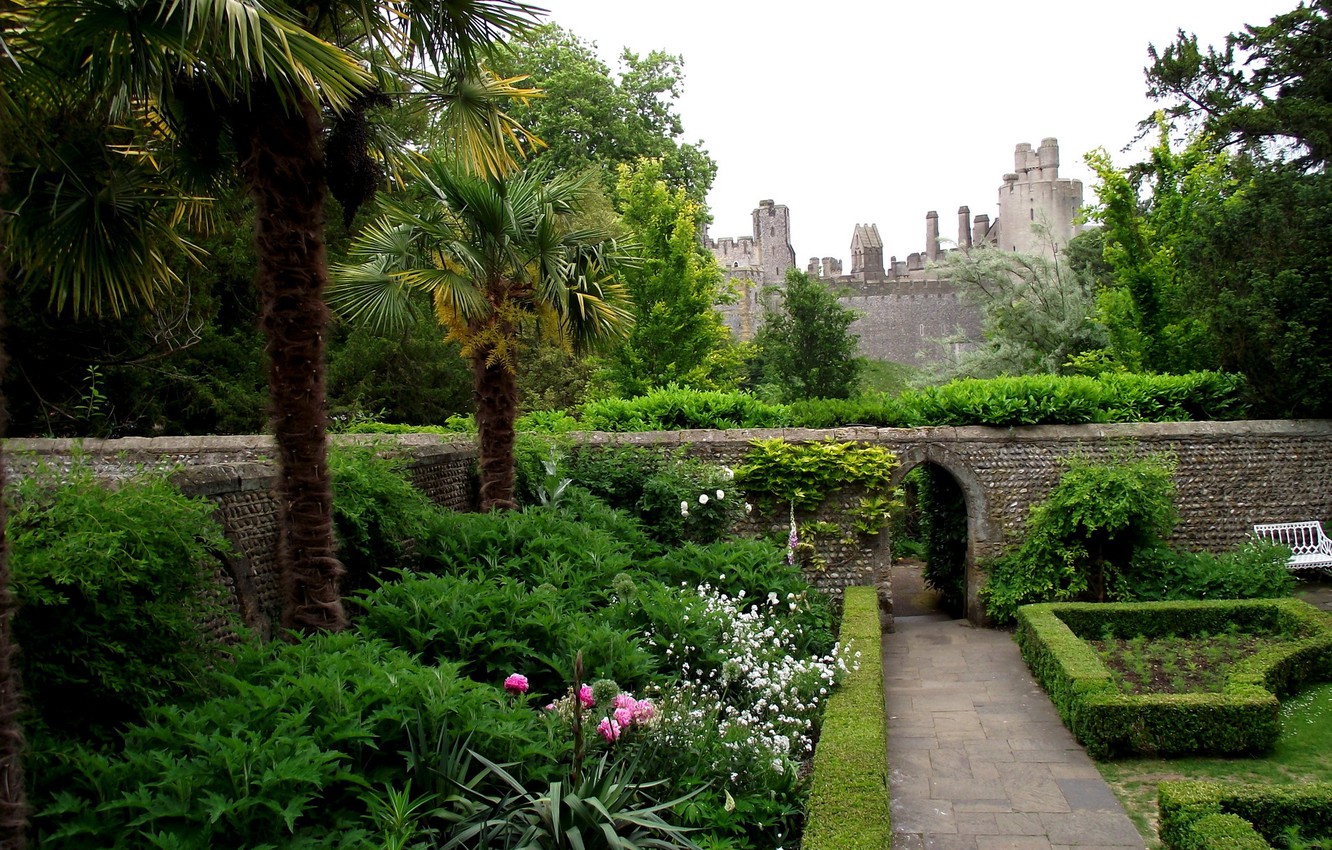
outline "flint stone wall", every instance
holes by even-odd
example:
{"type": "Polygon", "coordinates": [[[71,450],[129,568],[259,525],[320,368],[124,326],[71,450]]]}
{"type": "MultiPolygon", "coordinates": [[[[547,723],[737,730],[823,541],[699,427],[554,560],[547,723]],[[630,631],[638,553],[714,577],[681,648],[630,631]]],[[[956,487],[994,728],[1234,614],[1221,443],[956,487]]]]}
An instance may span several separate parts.
{"type": "MultiPolygon", "coordinates": [[[[1019,542],[1030,507],[1045,497],[1060,477],[1062,459],[1075,455],[1098,459],[1160,455],[1174,461],[1179,522],[1170,542],[1188,549],[1222,551],[1246,539],[1254,523],[1306,520],[1332,521],[1332,422],[1307,420],[1129,424],[992,428],[987,427],[779,429],[575,435],[583,451],[610,444],[683,449],[693,456],[719,464],[738,465],[754,439],[857,441],[884,446],[898,454],[897,478],[922,463],[935,463],[953,474],[966,496],[968,515],[968,615],[978,620],[976,563],[1019,542]]],[[[138,467],[179,468],[175,478],[185,492],[217,500],[219,517],[242,555],[221,579],[234,587],[238,607],[252,624],[266,630],[276,621],[276,503],[271,493],[275,479],[270,436],[87,440],[80,448],[102,475],[120,477],[138,467]]],[[[339,442],[384,444],[409,456],[412,481],[435,501],[459,511],[475,508],[475,445],[433,435],[383,436],[334,438],[339,442]]],[[[883,533],[833,554],[827,570],[808,576],[814,584],[830,591],[887,577],[888,553],[883,533]]],[[[55,466],[68,463],[76,444],[63,440],[9,440],[5,446],[10,475],[21,475],[40,459],[55,466]]],[[[847,493],[812,518],[850,526],[846,512],[859,494],[847,493]]],[[[790,522],[779,510],[747,521],[752,530],[780,533],[790,522]]]]}

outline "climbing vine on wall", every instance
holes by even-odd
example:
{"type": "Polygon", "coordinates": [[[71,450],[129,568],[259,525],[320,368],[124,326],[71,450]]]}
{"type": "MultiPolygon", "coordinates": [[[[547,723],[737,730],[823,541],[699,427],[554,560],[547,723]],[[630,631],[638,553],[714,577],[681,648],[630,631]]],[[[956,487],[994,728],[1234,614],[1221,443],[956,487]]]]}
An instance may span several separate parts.
{"type": "Polygon", "coordinates": [[[897,465],[896,455],[884,448],[849,442],[838,443],[833,441],[793,443],[777,438],[751,441],[752,447],[736,473],[737,481],[752,497],[782,506],[792,505],[796,510],[816,510],[831,494],[848,486],[860,485],[871,496],[887,496],[891,494],[891,476],[897,465]]]}

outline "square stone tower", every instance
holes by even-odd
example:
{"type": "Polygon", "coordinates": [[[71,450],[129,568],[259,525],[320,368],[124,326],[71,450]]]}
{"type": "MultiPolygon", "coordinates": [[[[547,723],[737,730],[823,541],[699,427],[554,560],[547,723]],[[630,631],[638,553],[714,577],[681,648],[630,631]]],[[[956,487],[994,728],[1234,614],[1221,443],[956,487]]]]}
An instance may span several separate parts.
{"type": "Polygon", "coordinates": [[[1029,143],[1018,143],[1015,152],[1015,173],[1005,174],[998,198],[997,246],[1002,250],[1051,257],[1083,229],[1074,223],[1075,215],[1084,202],[1082,181],[1058,177],[1059,161],[1058,141],[1054,138],[1044,138],[1035,152],[1029,143]],[[1036,224],[1048,230],[1048,236],[1036,233],[1033,228],[1036,224]]]}

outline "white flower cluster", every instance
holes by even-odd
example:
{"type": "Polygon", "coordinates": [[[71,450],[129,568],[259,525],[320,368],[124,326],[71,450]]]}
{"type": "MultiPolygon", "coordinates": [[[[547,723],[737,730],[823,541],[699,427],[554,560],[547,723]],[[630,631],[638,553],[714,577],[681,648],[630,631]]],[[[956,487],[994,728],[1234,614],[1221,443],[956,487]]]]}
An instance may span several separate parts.
{"type": "MultiPolygon", "coordinates": [[[[726,659],[721,668],[699,669],[697,648],[670,642],[665,654],[680,661],[684,688],[674,701],[685,714],[672,737],[689,737],[688,727],[704,726],[721,738],[723,747],[735,754],[734,762],[758,761],[778,773],[790,772],[813,751],[811,735],[823,702],[841,674],[859,664],[849,652],[837,646],[831,655],[815,658],[798,658],[800,633],[783,624],[777,614],[797,608],[798,601],[793,593],[783,600],[773,591],[760,605],[745,599],[743,590],[735,599],[706,585],[696,589],[700,615],[718,629],[720,650],[726,659]]],[[[689,745],[684,740],[665,742],[669,745],[689,745]]]]}
{"type": "MultiPolygon", "coordinates": [[[[689,517],[689,504],[687,500],[682,500],[680,504],[681,515],[684,517],[689,517]]],[[[707,505],[710,500],[710,496],[706,493],[701,493],[698,497],[698,505],[707,505]]],[[[718,488],[715,492],[715,496],[718,501],[724,500],[725,496],[725,491],[718,488]]]]}

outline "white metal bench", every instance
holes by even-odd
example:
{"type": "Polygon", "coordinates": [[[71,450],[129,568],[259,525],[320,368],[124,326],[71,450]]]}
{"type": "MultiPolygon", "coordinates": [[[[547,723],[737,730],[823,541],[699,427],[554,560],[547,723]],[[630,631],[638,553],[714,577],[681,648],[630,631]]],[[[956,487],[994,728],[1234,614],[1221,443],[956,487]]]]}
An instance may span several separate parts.
{"type": "Polygon", "coordinates": [[[1262,524],[1254,525],[1253,530],[1258,537],[1286,546],[1293,552],[1287,563],[1288,570],[1294,571],[1319,569],[1326,570],[1332,569],[1332,540],[1325,535],[1320,522],[1314,521],[1262,524]]]}

